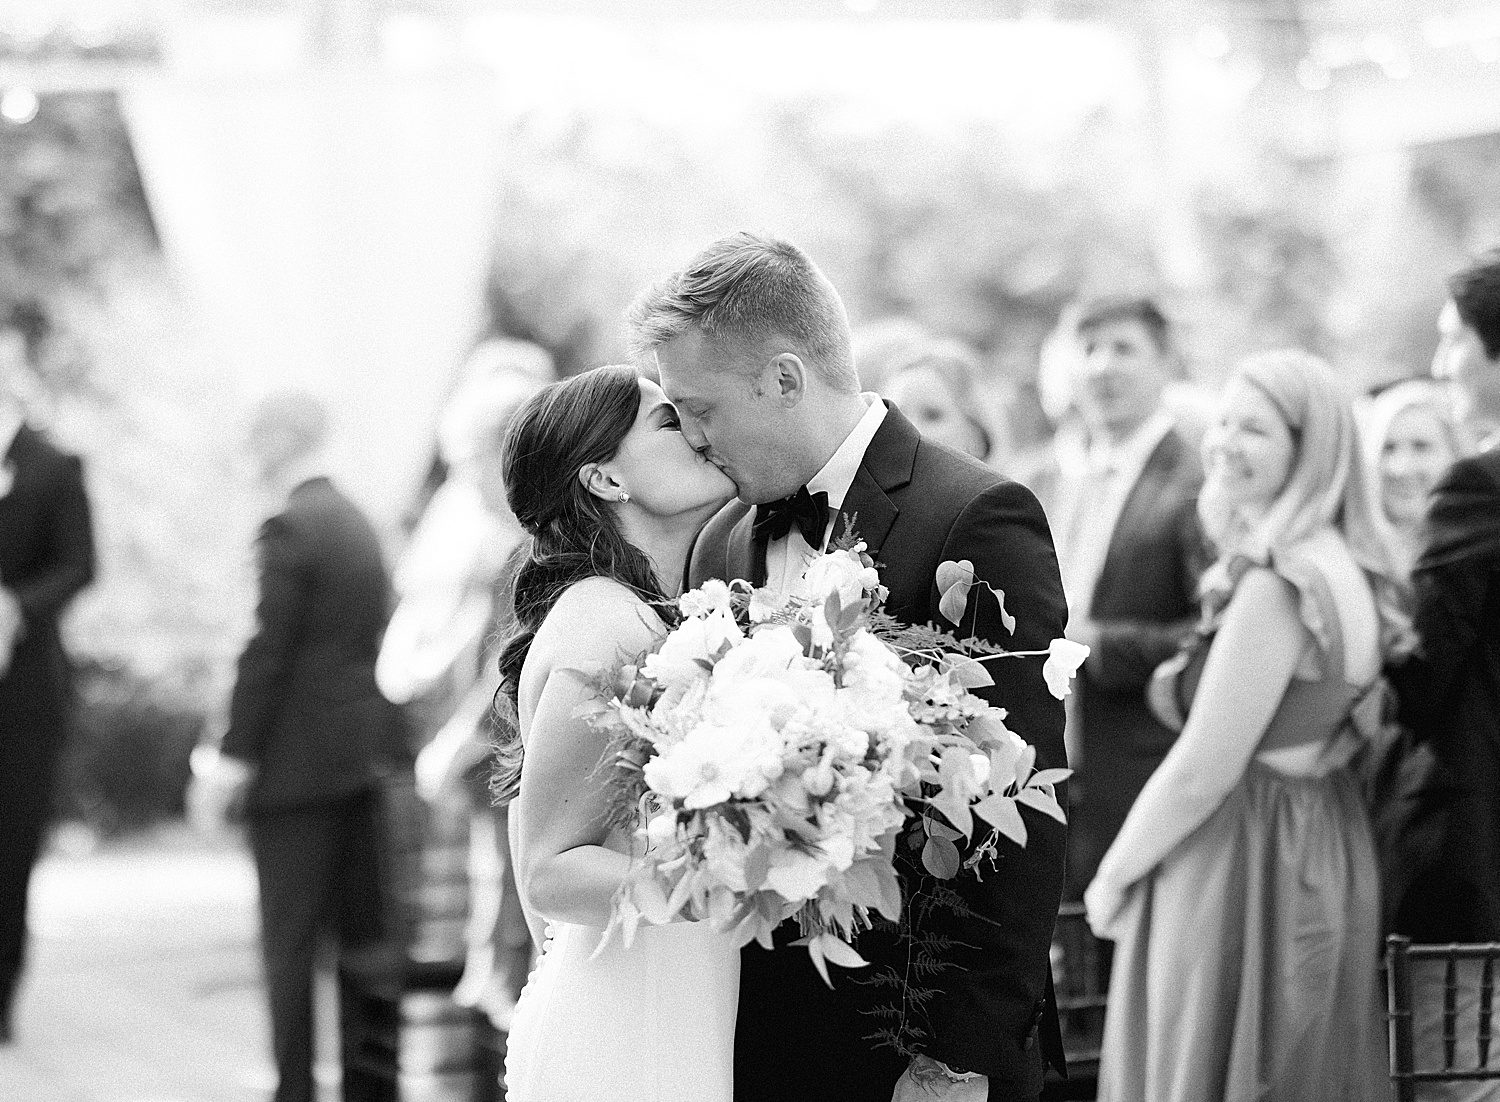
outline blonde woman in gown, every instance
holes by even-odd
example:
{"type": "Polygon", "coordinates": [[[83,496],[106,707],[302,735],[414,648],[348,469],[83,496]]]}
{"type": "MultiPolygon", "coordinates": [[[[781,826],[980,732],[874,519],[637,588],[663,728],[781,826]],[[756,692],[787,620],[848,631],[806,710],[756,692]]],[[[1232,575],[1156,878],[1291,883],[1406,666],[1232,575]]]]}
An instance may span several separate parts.
{"type": "Polygon", "coordinates": [[[614,896],[631,863],[630,836],[611,827],[605,788],[608,746],[579,713],[595,696],[588,674],[647,650],[663,631],[669,590],[660,579],[681,579],[696,531],[734,492],[734,484],[686,444],[660,388],[625,367],[603,367],[546,388],[517,414],[506,439],[505,479],[509,503],[531,540],[514,584],[516,630],[499,661],[506,691],[519,715],[519,740],[504,746],[497,782],[511,802],[511,836],[518,888],[543,952],[521,996],[507,1044],[506,1087],[508,1102],[731,1102],[739,955],[735,942],[703,922],[642,927],[628,949],[616,938],[600,948],[614,896]]]}
{"type": "Polygon", "coordinates": [[[1200,509],[1222,555],[1205,580],[1204,661],[1169,662],[1152,686],[1153,703],[1166,719],[1186,713],[1179,740],[1143,791],[1085,896],[1091,926],[1115,944],[1098,1095],[1102,1102],[1367,1102],[1387,1095],[1378,986],[1378,878],[1369,820],[1349,767],[1378,709],[1384,618],[1376,587],[1384,593],[1389,568],[1369,526],[1350,404],[1322,362],[1298,353],[1270,353],[1248,360],[1232,378],[1205,443],[1208,477],[1200,509]]]}

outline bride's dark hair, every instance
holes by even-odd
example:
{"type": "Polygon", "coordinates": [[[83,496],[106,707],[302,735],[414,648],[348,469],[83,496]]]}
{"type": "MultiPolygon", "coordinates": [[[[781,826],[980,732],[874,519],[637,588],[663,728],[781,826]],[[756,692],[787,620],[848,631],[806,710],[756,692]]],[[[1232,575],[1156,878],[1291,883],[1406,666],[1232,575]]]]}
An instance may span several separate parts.
{"type": "MultiPolygon", "coordinates": [[[[636,421],[641,398],[638,373],[632,367],[611,365],[597,368],[546,386],[521,408],[510,424],[504,441],[503,476],[510,509],[530,538],[522,549],[512,588],[514,630],[500,654],[501,692],[513,710],[517,707],[521,671],[537,629],[565,589],[586,578],[605,577],[620,582],[654,605],[665,606],[668,599],[647,555],[626,540],[606,502],[591,493],[579,477],[580,468],[612,458],[636,421]]],[[[519,783],[522,753],[517,716],[497,725],[496,765],[491,785],[495,802],[502,805],[514,797],[519,783]]]]}

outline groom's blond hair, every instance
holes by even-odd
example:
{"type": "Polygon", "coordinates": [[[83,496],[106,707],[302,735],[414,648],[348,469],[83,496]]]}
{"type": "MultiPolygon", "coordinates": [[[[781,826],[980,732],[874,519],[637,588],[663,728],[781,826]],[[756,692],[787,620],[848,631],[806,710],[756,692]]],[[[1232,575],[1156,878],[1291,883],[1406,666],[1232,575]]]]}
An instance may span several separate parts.
{"type": "Polygon", "coordinates": [[[786,351],[797,353],[817,375],[835,390],[856,394],[860,388],[851,348],[850,327],[844,305],[835,288],[805,253],[791,243],[742,231],[718,240],[703,250],[684,268],[642,294],[628,311],[632,356],[647,359],[657,347],[678,337],[695,325],[724,357],[729,370],[760,369],[763,357],[786,351]]]}

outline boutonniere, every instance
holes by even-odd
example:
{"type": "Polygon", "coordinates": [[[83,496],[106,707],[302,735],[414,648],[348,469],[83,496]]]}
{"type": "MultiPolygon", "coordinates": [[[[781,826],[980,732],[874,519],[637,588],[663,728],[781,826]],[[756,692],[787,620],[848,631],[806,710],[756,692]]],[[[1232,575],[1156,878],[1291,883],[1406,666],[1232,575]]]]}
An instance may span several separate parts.
{"type": "Polygon", "coordinates": [[[15,479],[15,470],[13,464],[7,461],[0,461],[0,498],[7,496],[13,488],[15,479]]]}

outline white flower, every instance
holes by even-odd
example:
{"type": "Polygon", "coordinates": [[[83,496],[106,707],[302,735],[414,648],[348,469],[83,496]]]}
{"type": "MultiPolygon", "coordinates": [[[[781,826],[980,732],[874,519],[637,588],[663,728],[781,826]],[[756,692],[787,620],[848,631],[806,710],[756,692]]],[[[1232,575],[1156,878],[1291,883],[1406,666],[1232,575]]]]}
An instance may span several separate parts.
{"type": "Polygon", "coordinates": [[[773,677],[785,672],[795,664],[802,666],[803,652],[790,627],[783,625],[760,628],[732,648],[715,666],[714,675],[717,683],[742,682],[769,676],[773,677]]]}
{"type": "Polygon", "coordinates": [[[769,587],[762,587],[751,590],[748,613],[752,625],[763,623],[785,608],[787,601],[780,592],[769,587]]]}
{"type": "Polygon", "coordinates": [[[648,844],[654,847],[665,846],[674,839],[677,829],[677,816],[674,810],[654,815],[649,821],[646,828],[646,837],[648,844]]]}
{"type": "Polygon", "coordinates": [[[1071,680],[1091,651],[1087,646],[1062,638],[1054,638],[1048,645],[1048,655],[1042,670],[1049,690],[1054,697],[1061,700],[1071,695],[1071,680]]]}
{"type": "Polygon", "coordinates": [[[862,563],[856,550],[830,552],[815,560],[805,571],[798,588],[813,604],[821,606],[831,594],[837,593],[842,606],[847,608],[865,596],[867,591],[874,591],[880,585],[878,571],[862,563]]]}
{"type": "Polygon", "coordinates": [[[755,798],[782,774],[782,742],[763,714],[750,714],[737,718],[732,726],[703,723],[678,742],[665,748],[643,766],[644,779],[652,789],[692,810],[711,807],[736,797],[755,798]]]}
{"type": "Polygon", "coordinates": [[[809,899],[816,895],[828,881],[830,868],[828,858],[820,852],[806,853],[799,849],[787,847],[773,851],[765,886],[792,903],[809,899]]]}
{"type": "Polygon", "coordinates": [[[732,613],[730,588],[723,580],[711,579],[697,589],[686,592],[678,599],[678,605],[685,617],[705,616],[714,611],[722,611],[728,614],[732,613]]]}
{"type": "Polygon", "coordinates": [[[707,675],[714,658],[725,644],[732,645],[743,637],[732,616],[726,610],[716,609],[704,616],[688,618],[667,635],[659,649],[647,657],[642,666],[642,672],[670,691],[680,692],[694,681],[707,675]]]}
{"type": "Polygon", "coordinates": [[[708,824],[708,832],[703,845],[703,855],[707,868],[715,880],[733,891],[746,891],[748,887],[745,872],[745,863],[750,849],[737,831],[719,819],[710,817],[708,824]]]}

